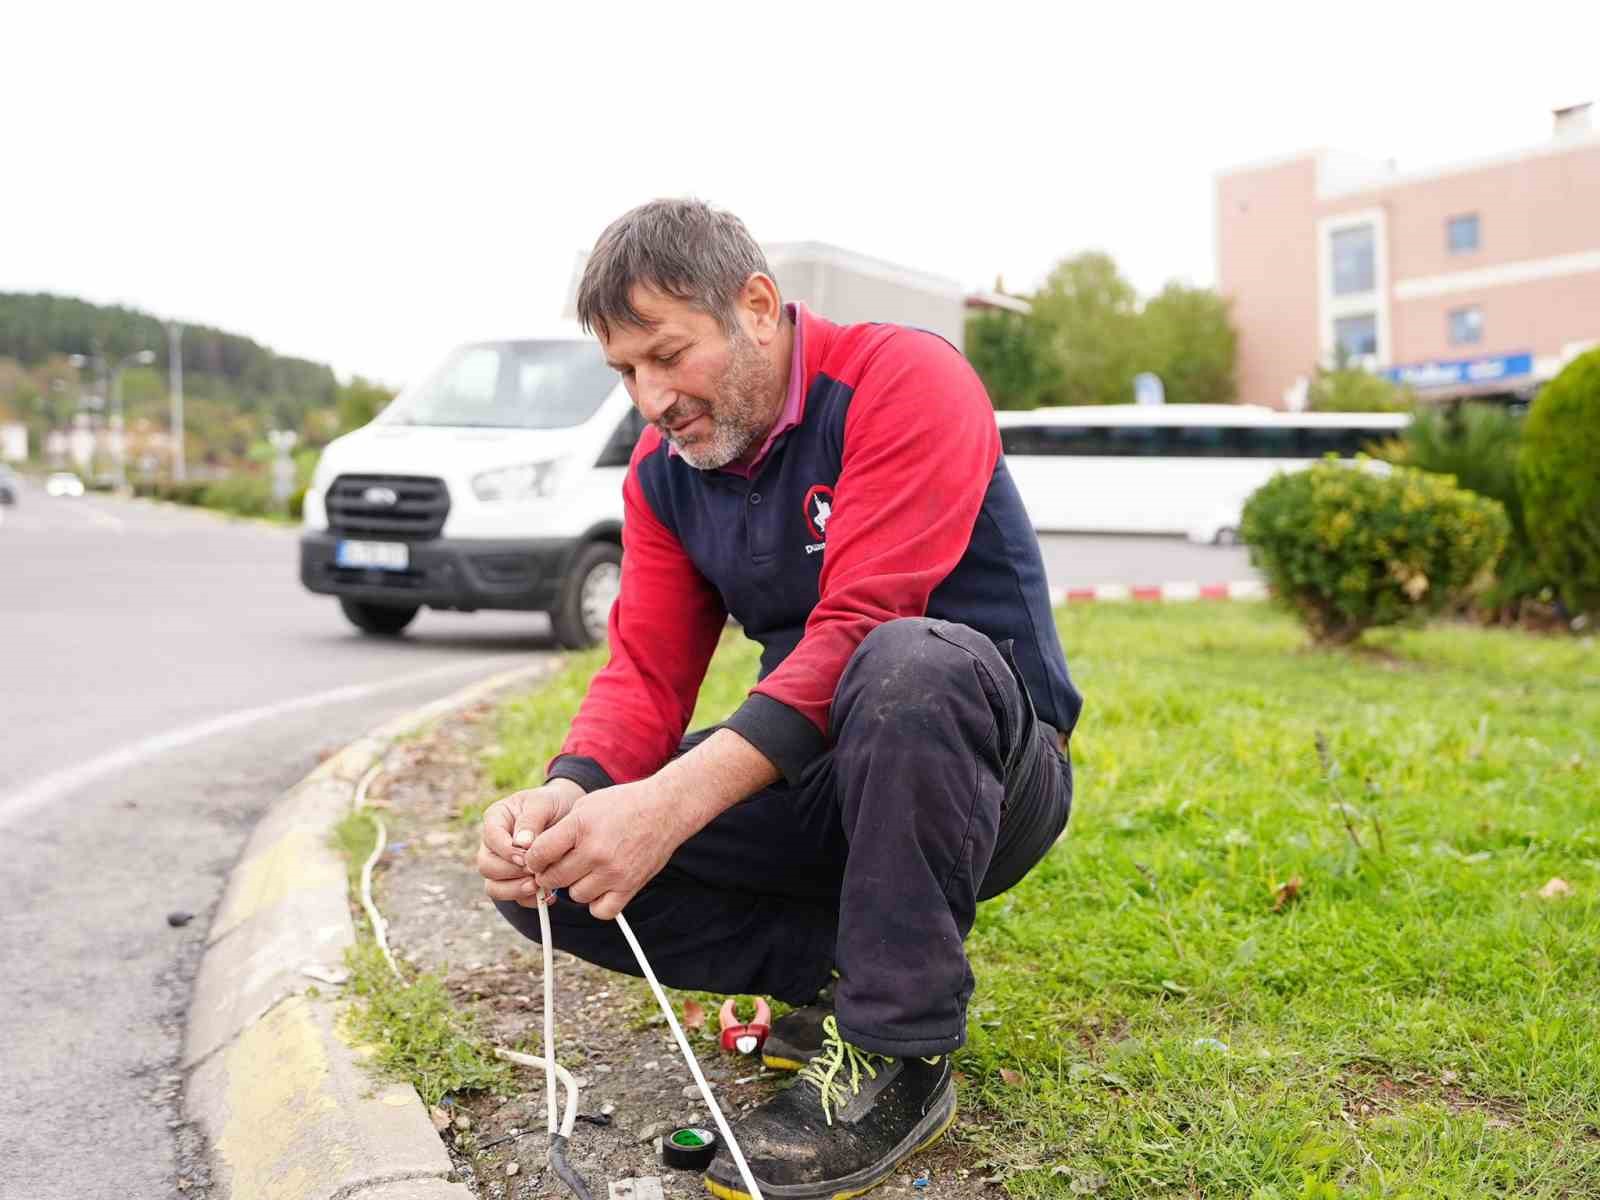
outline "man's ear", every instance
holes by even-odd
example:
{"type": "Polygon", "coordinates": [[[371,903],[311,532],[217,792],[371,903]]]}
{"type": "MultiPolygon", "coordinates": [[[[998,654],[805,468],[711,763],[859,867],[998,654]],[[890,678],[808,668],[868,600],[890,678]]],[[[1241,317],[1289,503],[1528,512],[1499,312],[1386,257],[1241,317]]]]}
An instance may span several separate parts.
{"type": "Polygon", "coordinates": [[[782,324],[783,310],[780,292],[775,281],[765,274],[755,273],[750,276],[741,290],[738,301],[738,314],[748,333],[758,345],[766,346],[775,338],[782,324]]]}

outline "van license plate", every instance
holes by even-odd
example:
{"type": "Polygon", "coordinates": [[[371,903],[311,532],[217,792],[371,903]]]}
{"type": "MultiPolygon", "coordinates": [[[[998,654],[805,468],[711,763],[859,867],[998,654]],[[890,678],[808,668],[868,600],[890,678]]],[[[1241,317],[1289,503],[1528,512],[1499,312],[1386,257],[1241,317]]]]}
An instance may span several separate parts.
{"type": "Polygon", "coordinates": [[[340,567],[403,571],[409,569],[409,546],[403,543],[395,543],[341,540],[336,550],[336,564],[340,567]]]}

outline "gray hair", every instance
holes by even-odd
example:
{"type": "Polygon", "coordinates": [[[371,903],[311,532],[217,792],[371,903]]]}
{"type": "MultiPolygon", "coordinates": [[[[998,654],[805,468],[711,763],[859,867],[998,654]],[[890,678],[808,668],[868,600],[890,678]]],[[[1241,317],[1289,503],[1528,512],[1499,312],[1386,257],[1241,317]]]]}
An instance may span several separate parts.
{"type": "Polygon", "coordinates": [[[772,275],[764,253],[737,216],[692,199],[658,199],[637,207],[613,222],[601,235],[587,261],[577,295],[577,315],[584,329],[607,337],[613,323],[648,328],[652,326],[632,304],[631,293],[640,284],[714,316],[725,333],[736,334],[735,302],[752,274],[772,275]]]}

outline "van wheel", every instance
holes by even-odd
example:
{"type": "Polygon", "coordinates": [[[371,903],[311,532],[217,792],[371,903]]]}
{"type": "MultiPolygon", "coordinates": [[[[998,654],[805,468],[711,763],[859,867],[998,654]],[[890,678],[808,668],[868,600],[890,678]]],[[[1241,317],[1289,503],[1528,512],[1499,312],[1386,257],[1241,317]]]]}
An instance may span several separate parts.
{"type": "Polygon", "coordinates": [[[578,551],[563,583],[559,607],[552,617],[555,634],[561,645],[569,649],[583,649],[605,641],[610,611],[620,591],[622,552],[620,546],[609,542],[591,542],[578,551]]]}
{"type": "Polygon", "coordinates": [[[394,606],[340,598],[339,602],[341,609],[348,620],[359,629],[366,633],[382,636],[395,636],[401,633],[414,618],[419,610],[419,606],[394,606]]]}

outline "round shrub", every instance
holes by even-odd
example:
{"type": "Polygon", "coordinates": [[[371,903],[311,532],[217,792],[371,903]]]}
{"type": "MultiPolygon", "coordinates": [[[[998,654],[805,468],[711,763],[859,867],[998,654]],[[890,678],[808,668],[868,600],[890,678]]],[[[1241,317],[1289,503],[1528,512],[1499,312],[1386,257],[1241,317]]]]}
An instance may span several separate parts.
{"type": "Polygon", "coordinates": [[[1362,456],[1345,462],[1330,458],[1307,469],[1278,475],[1254,493],[1244,506],[1241,534],[1274,591],[1303,619],[1316,643],[1332,645],[1351,643],[1366,629],[1436,612],[1484,584],[1509,535],[1509,524],[1502,504],[1459,488],[1450,477],[1379,463],[1362,456]]]}
{"type": "Polygon", "coordinates": [[[1577,357],[1537,394],[1524,426],[1518,473],[1529,536],[1541,566],[1556,583],[1567,606],[1576,611],[1600,612],[1600,352],[1599,348],[1577,357]]]}

